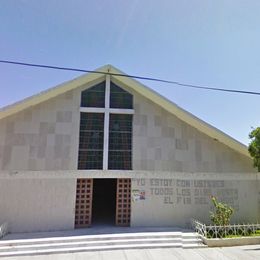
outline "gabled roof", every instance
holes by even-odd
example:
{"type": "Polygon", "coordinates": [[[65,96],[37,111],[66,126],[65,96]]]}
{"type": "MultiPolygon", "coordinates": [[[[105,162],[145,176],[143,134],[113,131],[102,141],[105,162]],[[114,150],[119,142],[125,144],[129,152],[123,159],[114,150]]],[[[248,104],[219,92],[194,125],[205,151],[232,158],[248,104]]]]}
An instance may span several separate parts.
{"type": "MultiPolygon", "coordinates": [[[[123,84],[128,86],[138,93],[144,96],[160,106],[180,119],[190,125],[212,138],[217,140],[222,143],[228,146],[234,150],[246,156],[250,157],[246,146],[231,137],[223,132],[203,121],[192,114],[179,107],[178,105],[167,99],[131,77],[118,76],[112,74],[123,74],[128,75],[114,67],[110,65],[106,65],[96,70],[98,72],[111,73],[112,75],[112,79],[116,79],[116,81],[123,84]]],[[[97,80],[105,76],[101,73],[88,73],[69,81],[35,95],[13,104],[5,107],[0,110],[0,120],[6,117],[14,114],[32,106],[36,105],[49,99],[81,86],[87,83],[97,80]]]]}

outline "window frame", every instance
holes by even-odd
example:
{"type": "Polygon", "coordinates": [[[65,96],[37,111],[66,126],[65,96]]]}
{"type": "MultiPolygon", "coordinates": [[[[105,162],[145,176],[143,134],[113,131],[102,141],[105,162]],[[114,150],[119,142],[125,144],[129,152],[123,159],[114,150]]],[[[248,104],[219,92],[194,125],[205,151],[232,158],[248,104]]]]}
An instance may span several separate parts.
{"type": "MultiPolygon", "coordinates": [[[[104,128],[103,155],[103,169],[101,170],[108,170],[109,146],[109,122],[110,114],[125,114],[134,115],[134,109],[122,108],[110,108],[110,97],[111,77],[110,75],[106,75],[105,82],[105,107],[80,107],[80,112],[83,113],[103,113],[104,115],[104,128]]],[[[131,165],[130,169],[132,170],[132,158],[133,146],[131,143],[131,165]]],[[[132,126],[131,140],[133,143],[133,124],[132,126]]],[[[130,93],[127,90],[126,92],[133,96],[132,101],[134,104],[134,96],[130,93]]],[[[122,87],[117,84],[113,82],[113,84],[114,84],[123,90],[124,90],[122,87]]],[[[133,123],[133,116],[132,118],[132,125],[133,123]]],[[[80,137],[79,135],[79,139],[80,141],[80,137]]]]}

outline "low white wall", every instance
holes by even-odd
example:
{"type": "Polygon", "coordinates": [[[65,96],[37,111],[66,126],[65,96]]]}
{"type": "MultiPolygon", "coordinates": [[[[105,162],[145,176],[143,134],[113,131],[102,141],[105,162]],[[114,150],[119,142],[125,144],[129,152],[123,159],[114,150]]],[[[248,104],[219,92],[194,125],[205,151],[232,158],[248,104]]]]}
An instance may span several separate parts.
{"type": "Polygon", "coordinates": [[[198,219],[206,223],[210,223],[209,215],[209,211],[214,209],[211,200],[211,195],[216,196],[219,200],[232,206],[236,210],[231,221],[235,223],[255,223],[260,221],[259,210],[260,193],[258,192],[260,184],[259,179],[257,181],[257,175],[251,174],[246,175],[226,174],[225,176],[216,174],[184,174],[183,177],[178,176],[174,177],[164,176],[163,173],[161,175],[153,176],[153,178],[138,178],[132,179],[132,203],[131,226],[175,226],[186,227],[190,226],[190,218],[198,219]]]}
{"type": "Polygon", "coordinates": [[[260,237],[248,237],[230,238],[220,238],[222,239],[217,238],[213,239],[209,239],[202,237],[203,243],[207,245],[209,247],[226,247],[235,246],[254,245],[259,245],[260,243],[260,237]]]}
{"type": "Polygon", "coordinates": [[[0,223],[7,220],[9,225],[9,232],[16,232],[45,231],[53,230],[74,229],[74,212],[75,202],[76,182],[72,179],[20,179],[12,178],[10,179],[0,179],[0,223]]]}

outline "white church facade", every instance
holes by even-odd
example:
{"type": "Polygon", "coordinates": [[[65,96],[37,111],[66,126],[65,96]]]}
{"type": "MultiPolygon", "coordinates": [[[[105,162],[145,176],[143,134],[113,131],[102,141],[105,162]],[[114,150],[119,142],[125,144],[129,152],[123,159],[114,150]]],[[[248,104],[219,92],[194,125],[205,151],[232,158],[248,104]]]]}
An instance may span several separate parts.
{"type": "Polygon", "coordinates": [[[97,70],[101,73],[90,73],[60,85],[10,106],[3,108],[0,112],[0,222],[8,222],[11,232],[22,232],[60,230],[89,227],[101,224],[124,226],[188,226],[192,217],[208,222],[212,195],[234,207],[235,211],[233,222],[259,222],[260,210],[260,177],[252,166],[252,161],[247,151],[247,147],[222,132],[199,119],[132,78],[115,75],[122,72],[109,64],[97,70]]]}

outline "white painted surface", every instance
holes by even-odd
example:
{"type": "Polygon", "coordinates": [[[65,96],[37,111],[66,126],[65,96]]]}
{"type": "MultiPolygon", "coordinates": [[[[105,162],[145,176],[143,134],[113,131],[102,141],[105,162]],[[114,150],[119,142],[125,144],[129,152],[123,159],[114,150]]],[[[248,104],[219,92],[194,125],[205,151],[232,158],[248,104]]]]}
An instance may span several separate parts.
{"type": "Polygon", "coordinates": [[[25,231],[74,229],[74,217],[76,178],[132,178],[132,205],[131,226],[177,226],[184,227],[189,224],[190,218],[196,218],[202,221],[209,222],[209,213],[211,205],[210,194],[215,195],[232,203],[236,210],[234,215],[233,222],[255,222],[259,221],[259,198],[260,174],[233,174],[229,173],[223,174],[199,173],[193,174],[189,173],[143,172],[97,171],[68,171],[50,172],[45,171],[41,172],[6,172],[0,173],[0,213],[0,222],[9,221],[11,232],[18,232],[25,231]],[[135,200],[134,194],[136,190],[145,192],[145,200],[135,200]],[[203,185],[207,187],[197,187],[203,185]]]}
{"type": "Polygon", "coordinates": [[[259,198],[258,188],[260,184],[259,179],[241,178],[233,174],[233,179],[228,178],[219,178],[219,176],[211,177],[210,174],[204,174],[203,177],[195,174],[190,174],[190,178],[176,177],[171,177],[151,178],[150,179],[140,178],[132,178],[132,199],[131,226],[171,226],[188,227],[190,224],[190,219],[193,218],[200,220],[206,223],[210,223],[209,212],[214,209],[211,200],[212,195],[217,197],[219,201],[226,203],[234,208],[235,212],[231,219],[232,223],[255,223],[259,222],[260,213],[259,208],[259,198]]]}
{"type": "Polygon", "coordinates": [[[42,231],[55,230],[74,229],[74,212],[75,202],[76,180],[52,179],[2,179],[0,183],[0,223],[5,220],[7,220],[9,224],[9,228],[10,232],[19,232],[42,231]]]}

